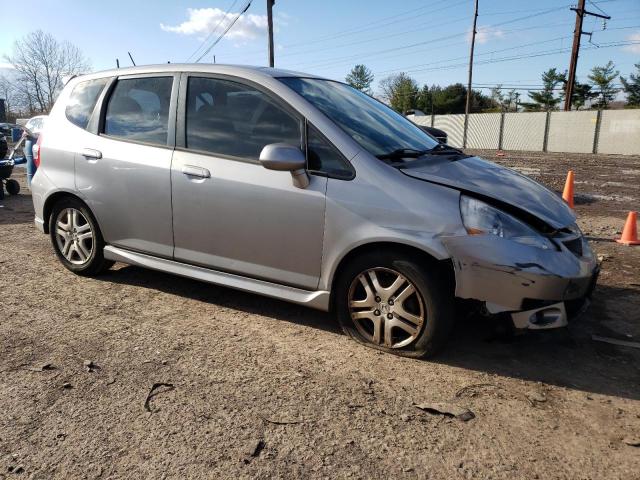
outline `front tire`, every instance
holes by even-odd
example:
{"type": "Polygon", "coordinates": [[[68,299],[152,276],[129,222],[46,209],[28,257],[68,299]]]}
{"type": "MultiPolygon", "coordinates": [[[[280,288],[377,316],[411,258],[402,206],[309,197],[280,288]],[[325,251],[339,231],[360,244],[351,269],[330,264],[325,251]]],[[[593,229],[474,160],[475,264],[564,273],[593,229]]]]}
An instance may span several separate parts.
{"type": "Polygon", "coordinates": [[[60,262],[69,270],[79,275],[90,276],[96,275],[110,268],[114,262],[105,259],[103,254],[104,242],[96,221],[87,207],[81,202],[73,198],[65,198],[54,205],[49,221],[49,229],[53,247],[60,262]]]}
{"type": "Polygon", "coordinates": [[[337,280],[335,304],[339,321],[344,332],[360,343],[386,352],[408,357],[425,357],[434,355],[445,345],[453,326],[453,297],[447,272],[435,261],[425,264],[416,262],[415,257],[399,252],[372,251],[357,257],[344,269],[337,280]]]}

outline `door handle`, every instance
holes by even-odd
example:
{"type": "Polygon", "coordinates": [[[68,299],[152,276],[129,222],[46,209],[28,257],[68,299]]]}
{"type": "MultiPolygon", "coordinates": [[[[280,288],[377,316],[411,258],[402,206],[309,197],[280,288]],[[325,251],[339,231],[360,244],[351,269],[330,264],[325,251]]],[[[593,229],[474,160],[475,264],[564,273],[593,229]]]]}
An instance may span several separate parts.
{"type": "Polygon", "coordinates": [[[102,158],[102,154],[100,151],[93,149],[88,148],[84,148],[80,154],[86,158],[93,159],[100,159],[102,158]]]}
{"type": "Polygon", "coordinates": [[[182,170],[182,174],[189,176],[203,178],[210,178],[211,174],[209,170],[205,168],[196,166],[188,165],[183,165],[182,170]]]}

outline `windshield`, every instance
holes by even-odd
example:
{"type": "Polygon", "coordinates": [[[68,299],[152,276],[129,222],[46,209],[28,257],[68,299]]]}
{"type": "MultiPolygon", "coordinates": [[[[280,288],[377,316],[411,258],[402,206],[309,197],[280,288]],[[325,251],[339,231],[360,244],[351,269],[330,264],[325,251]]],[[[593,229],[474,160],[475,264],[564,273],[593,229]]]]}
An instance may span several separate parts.
{"type": "Polygon", "coordinates": [[[312,104],[339,126],[366,150],[375,156],[386,156],[392,152],[405,151],[420,152],[434,148],[438,142],[404,117],[382,103],[359,91],[343,83],[327,80],[292,77],[278,78],[312,104]]]}

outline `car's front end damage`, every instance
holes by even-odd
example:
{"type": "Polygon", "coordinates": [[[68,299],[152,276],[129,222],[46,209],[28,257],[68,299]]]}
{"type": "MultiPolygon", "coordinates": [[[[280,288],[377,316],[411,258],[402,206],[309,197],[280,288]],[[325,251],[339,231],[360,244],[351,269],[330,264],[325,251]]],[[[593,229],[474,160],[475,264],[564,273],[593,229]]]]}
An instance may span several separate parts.
{"type": "Polygon", "coordinates": [[[566,326],[569,317],[578,312],[585,306],[597,279],[598,266],[590,247],[577,225],[574,213],[557,195],[531,179],[511,170],[475,157],[447,160],[439,158],[425,167],[403,169],[403,173],[414,178],[460,190],[460,218],[467,235],[443,236],[441,239],[451,258],[455,273],[455,297],[482,302],[488,314],[509,314],[516,329],[539,329],[566,326]]]}
{"type": "Polygon", "coordinates": [[[597,262],[587,242],[580,233],[560,232],[555,236],[549,238],[556,248],[545,250],[532,246],[519,244],[511,240],[490,235],[473,235],[448,238],[445,242],[453,260],[456,282],[455,297],[483,301],[488,312],[494,314],[508,312],[516,329],[540,329],[566,326],[569,315],[578,313],[593,290],[598,274],[597,262]]]}

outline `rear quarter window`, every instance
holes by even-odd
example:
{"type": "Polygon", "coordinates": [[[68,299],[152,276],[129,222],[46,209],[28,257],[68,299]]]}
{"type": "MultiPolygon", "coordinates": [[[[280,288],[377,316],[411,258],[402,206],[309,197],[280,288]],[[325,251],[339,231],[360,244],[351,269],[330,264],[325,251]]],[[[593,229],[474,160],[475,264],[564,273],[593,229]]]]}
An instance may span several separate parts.
{"type": "Polygon", "coordinates": [[[70,96],[65,110],[66,118],[75,125],[86,130],[90,118],[98,98],[102,90],[109,80],[108,78],[100,78],[102,79],[91,80],[78,83],[74,88],[70,96]]]}

